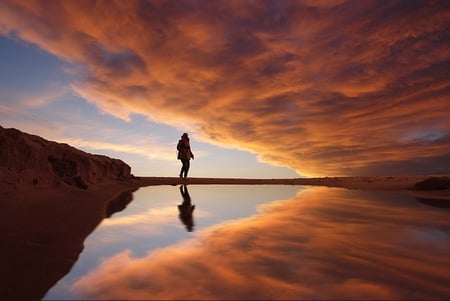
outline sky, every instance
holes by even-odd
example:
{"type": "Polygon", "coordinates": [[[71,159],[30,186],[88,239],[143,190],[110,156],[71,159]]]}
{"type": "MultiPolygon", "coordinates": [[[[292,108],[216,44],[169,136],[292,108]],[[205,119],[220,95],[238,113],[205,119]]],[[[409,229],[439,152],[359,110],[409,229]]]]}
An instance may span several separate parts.
{"type": "Polygon", "coordinates": [[[444,1],[180,1],[30,1],[2,0],[0,6],[0,126],[15,128],[88,151],[122,159],[131,166],[133,174],[152,176],[176,176],[181,165],[176,159],[176,143],[183,132],[189,132],[195,159],[191,165],[190,176],[277,178],[281,177],[430,174],[450,173],[450,1],[444,1]]]}

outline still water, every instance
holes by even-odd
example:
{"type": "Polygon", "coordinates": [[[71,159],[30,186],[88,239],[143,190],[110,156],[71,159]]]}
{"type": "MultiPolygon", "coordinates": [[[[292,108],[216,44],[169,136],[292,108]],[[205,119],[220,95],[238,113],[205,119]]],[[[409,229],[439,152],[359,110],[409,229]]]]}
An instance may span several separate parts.
{"type": "Polygon", "coordinates": [[[178,186],[158,186],[142,188],[134,192],[132,201],[127,204],[125,209],[106,218],[86,240],[84,249],[75,265],[46,295],[45,299],[314,299],[424,299],[437,298],[445,299],[450,297],[450,211],[445,201],[434,203],[428,200],[418,200],[409,195],[397,193],[357,191],[334,188],[310,188],[290,186],[226,186],[188,186],[185,190],[178,186]]]}

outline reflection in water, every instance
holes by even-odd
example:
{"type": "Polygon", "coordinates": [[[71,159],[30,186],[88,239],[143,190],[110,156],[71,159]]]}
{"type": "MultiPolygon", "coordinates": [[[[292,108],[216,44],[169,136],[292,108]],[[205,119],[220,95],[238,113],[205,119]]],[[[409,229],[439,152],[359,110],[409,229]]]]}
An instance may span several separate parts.
{"type": "Polygon", "coordinates": [[[0,228],[2,232],[2,238],[0,248],[0,300],[38,300],[43,298],[46,292],[71,270],[83,249],[85,239],[100,223],[105,217],[105,204],[106,206],[106,216],[111,216],[115,212],[122,210],[131,199],[132,190],[120,195],[108,204],[102,200],[95,200],[83,198],[65,198],[65,193],[36,201],[32,200],[11,201],[6,198],[2,200],[2,215],[0,219],[0,228]]]}
{"type": "Polygon", "coordinates": [[[433,207],[442,208],[450,208],[450,200],[442,199],[425,198],[421,197],[416,197],[417,200],[422,203],[433,207]]]}
{"type": "Polygon", "coordinates": [[[179,215],[179,217],[182,222],[185,226],[188,232],[192,232],[193,230],[194,225],[193,216],[193,212],[196,206],[191,204],[191,198],[190,196],[186,185],[180,185],[180,192],[183,199],[182,205],[178,205],[179,215]]]}
{"type": "Polygon", "coordinates": [[[448,298],[450,294],[450,222],[448,211],[422,207],[409,196],[400,194],[353,191],[337,189],[315,188],[300,193],[295,199],[264,205],[260,215],[212,227],[200,233],[197,238],[151,252],[140,258],[133,258],[131,251],[125,250],[108,259],[73,285],[72,290],[89,299],[330,299],[413,299],[448,298]],[[173,290],[173,283],[177,284],[177,289],[173,290]]]}
{"type": "Polygon", "coordinates": [[[109,201],[106,207],[106,218],[110,218],[114,213],[119,212],[125,209],[128,204],[133,200],[133,192],[137,190],[138,189],[133,189],[121,193],[115,198],[113,200],[109,201]]]}

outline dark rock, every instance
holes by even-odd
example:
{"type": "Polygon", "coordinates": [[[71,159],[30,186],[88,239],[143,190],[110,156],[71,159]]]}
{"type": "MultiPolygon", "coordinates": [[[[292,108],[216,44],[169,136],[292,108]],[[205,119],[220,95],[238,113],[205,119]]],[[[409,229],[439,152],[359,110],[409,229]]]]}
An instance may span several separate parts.
{"type": "Polygon", "coordinates": [[[74,178],[73,176],[73,181],[76,187],[78,187],[78,188],[87,190],[88,188],[88,186],[81,177],[82,176],[75,176],[74,178]]]}
{"type": "Polygon", "coordinates": [[[450,189],[450,178],[448,177],[431,177],[419,182],[414,185],[414,190],[439,190],[450,189]]]}
{"type": "Polygon", "coordinates": [[[0,126],[0,194],[20,189],[36,187],[44,188],[62,184],[68,185],[82,189],[87,189],[89,185],[107,181],[114,181],[131,178],[131,167],[120,160],[100,155],[89,154],[66,144],[46,140],[38,136],[24,133],[16,129],[6,129],[0,126]]]}

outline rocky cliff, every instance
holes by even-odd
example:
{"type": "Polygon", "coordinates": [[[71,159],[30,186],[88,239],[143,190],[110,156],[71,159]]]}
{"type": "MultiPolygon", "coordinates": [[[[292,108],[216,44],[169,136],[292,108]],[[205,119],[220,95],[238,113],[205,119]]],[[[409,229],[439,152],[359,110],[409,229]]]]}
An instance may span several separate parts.
{"type": "Polygon", "coordinates": [[[31,188],[47,188],[58,185],[67,185],[83,189],[88,189],[89,185],[102,182],[122,180],[131,177],[131,167],[120,160],[100,155],[95,155],[84,152],[69,145],[46,140],[38,136],[25,133],[15,129],[6,129],[0,126],[0,194],[31,188]]]}

